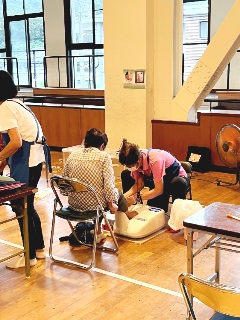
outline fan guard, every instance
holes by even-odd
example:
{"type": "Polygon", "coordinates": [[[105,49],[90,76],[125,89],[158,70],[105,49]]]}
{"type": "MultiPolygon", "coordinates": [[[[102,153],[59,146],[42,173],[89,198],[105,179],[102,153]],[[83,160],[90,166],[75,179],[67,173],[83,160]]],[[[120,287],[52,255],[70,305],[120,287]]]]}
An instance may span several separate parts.
{"type": "Polygon", "coordinates": [[[218,154],[222,162],[227,166],[231,168],[235,168],[236,170],[236,183],[233,184],[228,182],[217,180],[218,185],[222,182],[229,185],[234,185],[238,183],[239,182],[240,162],[240,128],[237,126],[233,124],[228,124],[224,126],[223,126],[216,136],[216,146],[218,154]]]}

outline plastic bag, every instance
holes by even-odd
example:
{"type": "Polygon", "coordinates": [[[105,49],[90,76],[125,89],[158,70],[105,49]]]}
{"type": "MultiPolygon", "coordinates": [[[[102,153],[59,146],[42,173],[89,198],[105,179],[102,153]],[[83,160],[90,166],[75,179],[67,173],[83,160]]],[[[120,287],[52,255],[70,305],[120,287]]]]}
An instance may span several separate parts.
{"type": "Polygon", "coordinates": [[[171,210],[170,218],[168,222],[168,224],[171,228],[175,230],[182,229],[183,227],[183,220],[203,209],[202,205],[198,201],[183,199],[176,199],[173,204],[171,210]]]}

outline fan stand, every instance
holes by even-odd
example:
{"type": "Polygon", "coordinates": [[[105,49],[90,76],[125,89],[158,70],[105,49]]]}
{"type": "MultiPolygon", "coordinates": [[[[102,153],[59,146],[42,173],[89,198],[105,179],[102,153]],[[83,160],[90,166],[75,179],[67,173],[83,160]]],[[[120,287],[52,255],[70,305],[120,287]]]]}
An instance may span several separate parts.
{"type": "Polygon", "coordinates": [[[236,140],[237,152],[237,159],[236,176],[236,181],[235,183],[231,183],[226,181],[217,180],[217,185],[220,185],[222,183],[226,185],[231,185],[229,186],[237,185],[237,183],[240,183],[240,138],[239,136],[236,140]]]}
{"type": "Polygon", "coordinates": [[[240,183],[240,166],[239,164],[236,170],[236,179],[235,183],[233,183],[225,181],[219,180],[217,178],[216,182],[218,186],[222,184],[231,186],[236,185],[239,183],[240,183]]]}

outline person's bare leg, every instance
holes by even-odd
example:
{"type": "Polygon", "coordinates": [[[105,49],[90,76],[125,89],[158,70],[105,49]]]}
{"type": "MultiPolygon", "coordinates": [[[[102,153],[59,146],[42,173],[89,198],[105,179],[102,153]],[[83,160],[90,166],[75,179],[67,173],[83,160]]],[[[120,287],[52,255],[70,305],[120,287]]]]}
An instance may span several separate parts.
{"type": "MultiPolygon", "coordinates": [[[[97,234],[101,234],[102,232],[101,223],[99,223],[98,226],[97,234]]],[[[94,234],[94,229],[89,232],[92,234],[94,234]]]]}
{"type": "Polygon", "coordinates": [[[97,234],[101,234],[102,233],[101,224],[102,223],[98,224],[98,229],[97,234]]]}

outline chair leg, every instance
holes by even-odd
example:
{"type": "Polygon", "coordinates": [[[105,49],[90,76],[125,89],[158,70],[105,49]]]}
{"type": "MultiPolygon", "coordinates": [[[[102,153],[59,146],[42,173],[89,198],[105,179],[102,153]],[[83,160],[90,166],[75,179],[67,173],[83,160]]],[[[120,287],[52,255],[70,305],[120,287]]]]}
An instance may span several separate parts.
{"type": "Polygon", "coordinates": [[[55,223],[55,216],[56,204],[56,200],[55,198],[54,203],[53,216],[52,221],[52,225],[51,232],[50,241],[49,252],[49,256],[52,260],[52,256],[53,242],[54,233],[55,223]]]}
{"type": "Polygon", "coordinates": [[[52,261],[53,260],[55,262],[77,267],[81,269],[88,270],[92,268],[95,262],[95,258],[97,245],[96,240],[97,242],[97,236],[99,220],[99,209],[97,209],[97,216],[94,231],[94,236],[93,245],[88,245],[92,247],[92,256],[91,261],[89,265],[87,265],[77,262],[54,256],[53,253],[53,240],[54,236],[55,220],[56,216],[55,214],[56,204],[54,204],[54,209],[52,223],[52,227],[50,240],[49,255],[52,261]]]}
{"type": "Polygon", "coordinates": [[[115,248],[111,248],[103,246],[98,246],[97,248],[103,249],[108,251],[117,252],[119,249],[119,247],[115,236],[112,229],[106,216],[105,212],[102,213],[104,218],[105,222],[106,223],[111,235],[111,236],[113,239],[115,246],[115,248]]]}
{"type": "Polygon", "coordinates": [[[92,248],[92,266],[95,262],[95,260],[97,245],[97,237],[99,222],[99,208],[97,208],[97,216],[94,227],[94,236],[92,248]]]}
{"type": "Polygon", "coordinates": [[[190,196],[190,200],[192,200],[192,194],[191,185],[189,191],[190,196]]]}
{"type": "Polygon", "coordinates": [[[192,303],[187,291],[186,287],[185,287],[184,283],[181,283],[181,286],[183,294],[184,294],[185,302],[188,308],[187,315],[187,319],[185,320],[197,320],[194,312],[192,303]]]}

